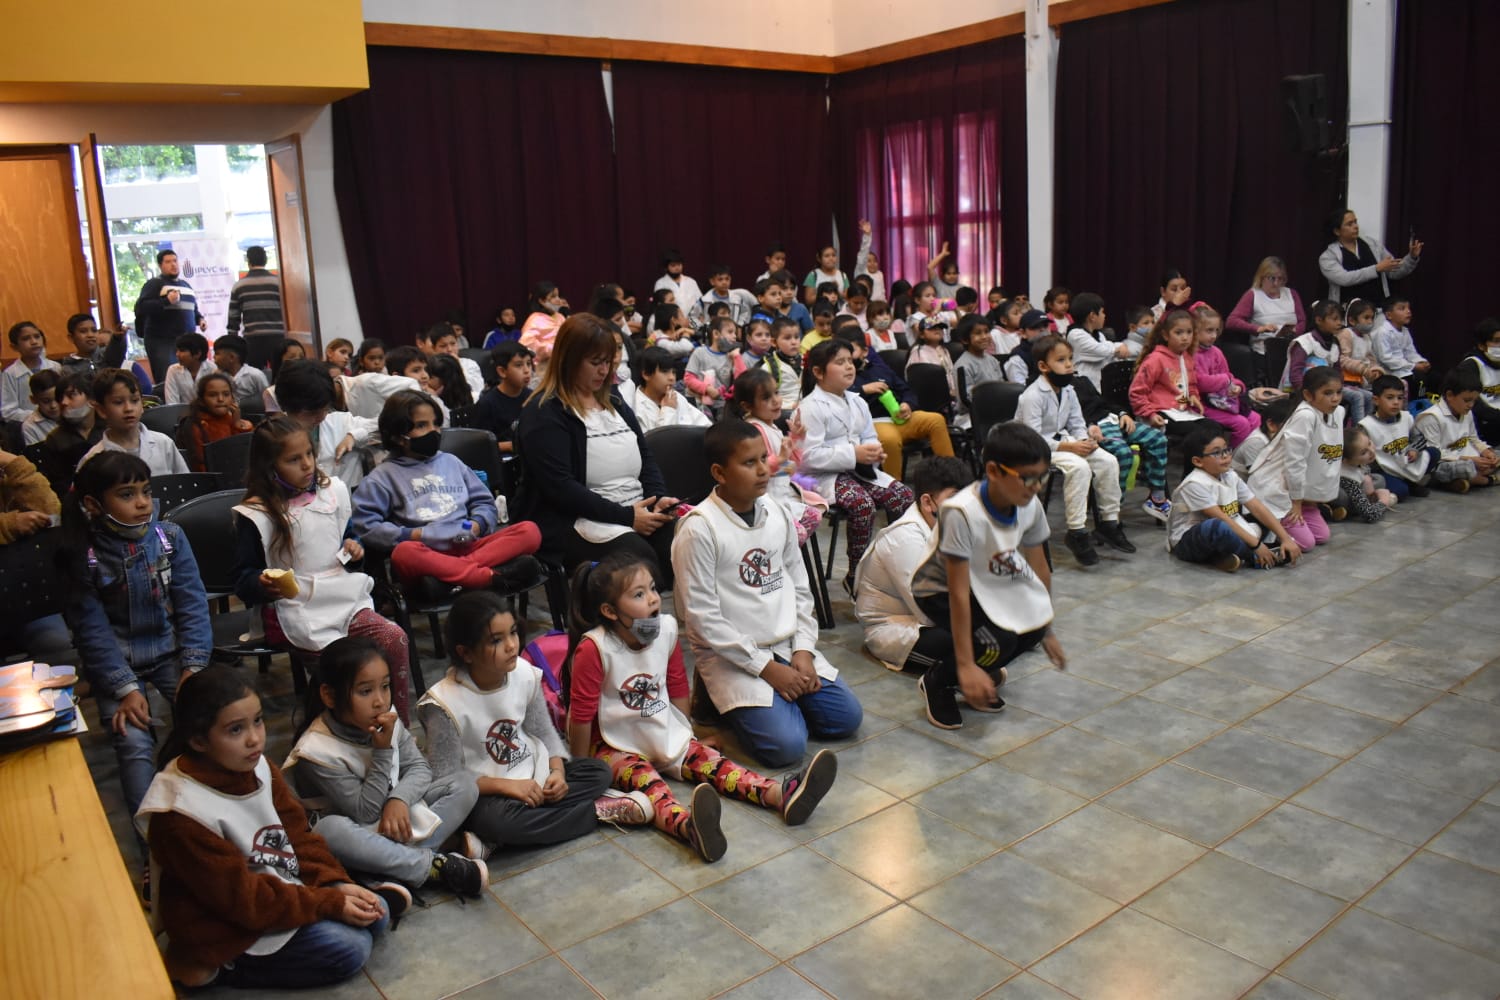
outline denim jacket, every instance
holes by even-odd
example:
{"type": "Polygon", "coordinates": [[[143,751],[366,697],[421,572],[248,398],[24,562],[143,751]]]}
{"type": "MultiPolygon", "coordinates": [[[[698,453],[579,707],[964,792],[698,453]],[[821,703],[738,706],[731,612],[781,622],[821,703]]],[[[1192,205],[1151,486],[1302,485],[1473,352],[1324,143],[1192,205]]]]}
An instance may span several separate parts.
{"type": "Polygon", "coordinates": [[[78,568],[81,577],[68,605],[66,616],[82,660],[83,675],[97,688],[114,692],[117,698],[138,688],[138,676],[166,661],[177,660],[181,669],[194,671],[208,665],[213,643],[206,596],[192,550],[176,524],[153,522],[142,540],[132,542],[104,530],[93,532],[86,559],[78,568]]]}

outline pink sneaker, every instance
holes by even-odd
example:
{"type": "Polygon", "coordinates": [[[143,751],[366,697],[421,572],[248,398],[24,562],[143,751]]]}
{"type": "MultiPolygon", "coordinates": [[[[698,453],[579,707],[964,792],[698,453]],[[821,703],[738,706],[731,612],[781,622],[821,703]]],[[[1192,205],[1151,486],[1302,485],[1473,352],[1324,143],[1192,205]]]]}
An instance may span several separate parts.
{"type": "Polygon", "coordinates": [[[648,825],[651,821],[653,812],[649,797],[640,791],[622,792],[610,788],[595,801],[596,817],[598,821],[618,826],[648,825]]]}

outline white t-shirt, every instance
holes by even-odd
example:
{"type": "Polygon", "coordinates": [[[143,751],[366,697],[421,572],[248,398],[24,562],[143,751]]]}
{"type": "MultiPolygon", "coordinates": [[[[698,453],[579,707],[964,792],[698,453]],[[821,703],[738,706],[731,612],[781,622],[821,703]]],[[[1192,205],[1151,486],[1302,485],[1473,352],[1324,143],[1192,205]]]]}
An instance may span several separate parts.
{"type": "MultiPolygon", "coordinates": [[[[587,436],[585,486],[602,498],[616,504],[629,505],[643,498],[643,488],[640,481],[641,458],[634,432],[619,414],[608,408],[589,412],[583,418],[587,436]]],[[[597,544],[602,544],[633,530],[631,526],[579,518],[573,526],[582,538],[597,544]]]]}
{"type": "Polygon", "coordinates": [[[1244,515],[1245,505],[1255,497],[1244,481],[1231,470],[1216,479],[1201,469],[1196,469],[1185,478],[1174,493],[1168,528],[1168,549],[1173,548],[1186,532],[1210,516],[1202,512],[1211,507],[1219,507],[1226,516],[1251,533],[1257,532],[1244,515]]]}

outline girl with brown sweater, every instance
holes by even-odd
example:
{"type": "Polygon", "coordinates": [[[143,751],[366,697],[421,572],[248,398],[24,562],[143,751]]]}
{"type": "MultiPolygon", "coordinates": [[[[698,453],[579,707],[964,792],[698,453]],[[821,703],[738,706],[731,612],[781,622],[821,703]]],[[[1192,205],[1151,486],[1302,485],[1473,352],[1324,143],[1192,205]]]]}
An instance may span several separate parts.
{"type": "Polygon", "coordinates": [[[176,434],[178,446],[187,450],[188,466],[195,472],[207,472],[204,451],[208,443],[253,430],[252,424],[240,417],[232,380],[226,375],[215,373],[203,376],[197,384],[197,396],[189,405],[189,412],[180,425],[176,434]]]}
{"type": "Polygon", "coordinates": [[[154,924],[168,935],[165,961],[171,978],[188,987],[216,984],[263,989],[319,987],[355,976],[369,957],[374,939],[387,928],[391,914],[384,898],[351,882],[320,836],[310,830],[305,812],[275,765],[264,757],[266,736],[259,698],[232,668],[216,664],[182,681],[173,714],[175,725],[158,758],[162,766],[135,817],[150,846],[155,876],[154,924]]]}

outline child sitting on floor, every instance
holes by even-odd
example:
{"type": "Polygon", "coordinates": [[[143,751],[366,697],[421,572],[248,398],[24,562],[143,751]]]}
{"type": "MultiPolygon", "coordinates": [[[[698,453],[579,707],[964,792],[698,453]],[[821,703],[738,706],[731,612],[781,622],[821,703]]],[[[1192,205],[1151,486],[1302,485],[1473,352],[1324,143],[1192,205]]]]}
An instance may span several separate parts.
{"type": "Polygon", "coordinates": [[[1386,488],[1399,498],[1428,496],[1431,473],[1441,459],[1439,450],[1427,443],[1406,405],[1406,383],[1395,375],[1382,375],[1373,383],[1374,412],[1359,423],[1369,436],[1374,447],[1375,461],[1385,479],[1386,488]]]}
{"type": "Polygon", "coordinates": [[[1472,411],[1479,397],[1480,380],[1472,368],[1458,367],[1444,378],[1442,400],[1424,411],[1416,418],[1416,425],[1427,441],[1439,449],[1439,458],[1433,474],[1435,480],[1452,492],[1465,493],[1472,487],[1490,486],[1496,482],[1497,457],[1490,445],[1478,436],[1472,411]]]}
{"type": "MultiPolygon", "coordinates": [[[[739,419],[719,422],[705,434],[704,447],[717,488],[679,522],[672,548],[677,608],[684,620],[698,675],[712,700],[753,756],[771,768],[790,767],[803,757],[809,734],[821,740],[847,739],[859,728],[863,712],[857,698],[832,665],[816,651],[818,631],[809,584],[792,523],[782,506],[765,497],[770,477],[765,444],[756,428],[739,419]]],[[[840,344],[832,341],[814,348],[813,369],[820,368],[818,354],[840,344]]]]}
{"type": "Polygon", "coordinates": [[[1374,523],[1382,519],[1387,509],[1396,505],[1398,501],[1396,494],[1385,487],[1384,476],[1370,473],[1370,466],[1375,460],[1375,450],[1368,432],[1356,424],[1345,428],[1343,460],[1340,471],[1340,494],[1335,506],[1344,506],[1347,510],[1367,523],[1374,523]]]}
{"type": "Polygon", "coordinates": [[[1250,467],[1288,419],[1300,401],[1289,395],[1270,403],[1263,412],[1261,426],[1254,431],[1234,450],[1232,469],[1242,479],[1248,478],[1250,467]]]}
{"type": "Polygon", "coordinates": [[[1221,426],[1205,421],[1191,431],[1182,444],[1188,461],[1185,474],[1173,496],[1173,512],[1168,525],[1167,547],[1173,556],[1187,562],[1210,563],[1224,572],[1236,572],[1243,565],[1251,564],[1266,568],[1285,562],[1295,563],[1301,557],[1301,548],[1275,516],[1231,468],[1232,454],[1221,426]],[[1245,519],[1247,512],[1275,537],[1278,549],[1266,543],[1264,533],[1245,519]]]}
{"type": "Polygon", "coordinates": [[[1330,503],[1336,498],[1343,445],[1342,375],[1336,365],[1309,368],[1302,382],[1302,401],[1251,468],[1248,487],[1264,501],[1304,552],[1329,541],[1329,528],[1318,505],[1330,503]]]}

